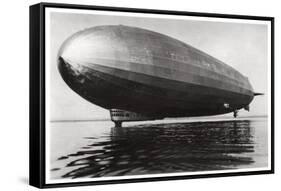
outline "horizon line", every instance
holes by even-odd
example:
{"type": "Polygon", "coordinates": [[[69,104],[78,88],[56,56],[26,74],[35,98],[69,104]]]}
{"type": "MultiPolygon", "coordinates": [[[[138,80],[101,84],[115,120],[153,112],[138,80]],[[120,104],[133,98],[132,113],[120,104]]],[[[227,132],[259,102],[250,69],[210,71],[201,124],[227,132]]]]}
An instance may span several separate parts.
{"type": "MultiPolygon", "coordinates": [[[[111,121],[111,119],[109,118],[98,118],[94,119],[95,118],[91,119],[66,119],[50,120],[51,123],[68,122],[82,122],[99,121],[111,121]]],[[[161,120],[170,119],[177,119],[188,118],[192,119],[197,118],[234,118],[231,116],[200,116],[196,117],[185,117],[171,118],[167,117],[161,120]]],[[[267,117],[269,115],[265,114],[262,114],[264,115],[257,115],[245,116],[241,116],[233,119],[246,118],[263,117],[267,117]]]]}

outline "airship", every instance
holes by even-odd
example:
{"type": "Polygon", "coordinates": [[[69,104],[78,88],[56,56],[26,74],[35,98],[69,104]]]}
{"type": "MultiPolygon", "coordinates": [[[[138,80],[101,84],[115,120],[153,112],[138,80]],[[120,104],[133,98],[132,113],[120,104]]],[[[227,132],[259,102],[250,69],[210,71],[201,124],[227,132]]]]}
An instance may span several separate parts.
{"type": "Polygon", "coordinates": [[[59,50],[57,58],[58,69],[64,81],[72,90],[91,103],[109,110],[112,121],[119,127],[125,121],[136,121],[161,119],[169,117],[186,117],[220,115],[233,112],[235,118],[240,109],[249,110],[249,105],[255,96],[261,93],[254,93],[248,78],[232,67],[200,50],[170,36],[149,30],[135,27],[120,25],[104,25],[85,29],[74,34],[64,41],[59,50]]]}

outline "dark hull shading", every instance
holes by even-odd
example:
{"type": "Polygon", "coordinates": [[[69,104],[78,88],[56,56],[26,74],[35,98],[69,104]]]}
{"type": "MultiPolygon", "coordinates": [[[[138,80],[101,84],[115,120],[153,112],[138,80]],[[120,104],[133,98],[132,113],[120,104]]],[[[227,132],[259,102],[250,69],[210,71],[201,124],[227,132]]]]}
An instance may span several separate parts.
{"type": "Polygon", "coordinates": [[[145,83],[141,83],[136,80],[135,81],[119,77],[116,75],[109,73],[101,72],[85,66],[80,66],[82,73],[76,70],[69,64],[61,59],[60,71],[66,83],[76,92],[84,98],[92,103],[96,104],[107,109],[115,108],[142,113],[152,116],[177,117],[190,116],[195,116],[214,115],[226,113],[245,107],[250,102],[252,98],[251,96],[224,90],[175,81],[149,76],[142,75],[126,71],[115,70],[114,74],[119,74],[123,72],[128,74],[124,75],[134,79],[141,78],[145,83]],[[228,103],[233,107],[229,108],[223,107],[223,103],[228,103]]]}

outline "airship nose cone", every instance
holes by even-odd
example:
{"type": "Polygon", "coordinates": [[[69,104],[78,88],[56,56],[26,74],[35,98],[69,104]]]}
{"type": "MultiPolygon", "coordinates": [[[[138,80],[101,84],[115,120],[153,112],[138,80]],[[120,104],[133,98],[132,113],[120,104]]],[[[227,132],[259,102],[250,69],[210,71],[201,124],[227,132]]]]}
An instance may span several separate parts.
{"type": "Polygon", "coordinates": [[[61,75],[64,81],[70,86],[72,86],[74,76],[75,72],[75,70],[64,58],[60,56],[59,58],[58,56],[58,68],[61,75]]]}
{"type": "Polygon", "coordinates": [[[79,92],[84,91],[85,86],[85,81],[87,82],[88,79],[92,79],[91,76],[97,69],[97,65],[107,65],[102,61],[107,60],[114,60],[116,56],[116,50],[124,52],[120,42],[116,42],[116,38],[112,38],[112,31],[104,27],[93,27],[76,33],[70,37],[62,44],[57,57],[57,63],[58,69],[63,79],[68,85],[72,89],[78,93],[79,92]]]}
{"type": "Polygon", "coordinates": [[[58,56],[58,69],[63,79],[66,83],[72,89],[76,92],[79,93],[83,87],[86,79],[86,75],[82,72],[85,70],[82,65],[81,67],[79,64],[73,64],[74,62],[69,61],[66,59],[60,56],[59,58],[58,56]]]}

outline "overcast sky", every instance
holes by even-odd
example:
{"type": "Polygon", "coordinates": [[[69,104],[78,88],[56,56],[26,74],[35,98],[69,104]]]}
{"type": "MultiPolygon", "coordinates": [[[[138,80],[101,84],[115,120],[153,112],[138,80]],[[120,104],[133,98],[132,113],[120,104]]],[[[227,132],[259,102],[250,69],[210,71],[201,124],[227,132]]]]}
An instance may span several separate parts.
{"type": "Polygon", "coordinates": [[[215,57],[236,69],[244,75],[248,77],[255,91],[265,93],[265,95],[256,97],[251,104],[249,113],[245,111],[240,112],[240,116],[245,115],[265,115],[267,110],[267,100],[268,96],[267,85],[267,34],[268,30],[267,25],[263,24],[228,23],[220,22],[201,21],[166,19],[117,16],[84,14],[64,13],[60,13],[52,12],[51,17],[50,29],[51,67],[50,98],[51,120],[91,119],[100,118],[109,118],[109,112],[87,101],[70,89],[62,79],[58,71],[56,57],[61,44],[71,35],[83,29],[101,25],[119,25],[119,24],[138,27],[155,31],[172,37],[182,41],[215,57]]]}

